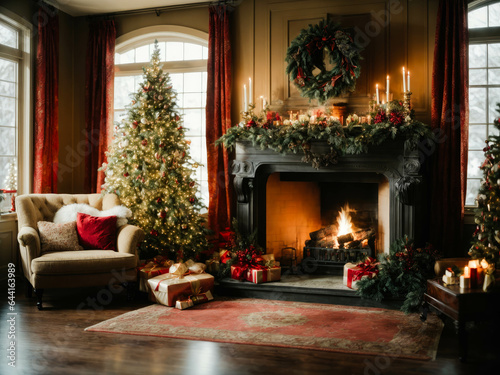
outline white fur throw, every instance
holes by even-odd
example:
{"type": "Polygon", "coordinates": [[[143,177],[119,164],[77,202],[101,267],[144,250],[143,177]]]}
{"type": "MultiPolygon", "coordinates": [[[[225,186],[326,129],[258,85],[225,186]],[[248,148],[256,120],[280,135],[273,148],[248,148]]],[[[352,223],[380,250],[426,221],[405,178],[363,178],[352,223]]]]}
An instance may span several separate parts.
{"type": "Polygon", "coordinates": [[[127,217],[128,218],[132,216],[132,212],[126,207],[122,205],[118,206],[115,206],[110,209],[103,211],[97,209],[86,204],[80,204],[76,203],[61,207],[56,213],[54,217],[53,222],[58,224],[63,223],[71,222],[77,220],[77,213],[83,213],[88,215],[100,217],[113,216],[117,216],[117,227],[120,227],[128,223],[127,217]]]}

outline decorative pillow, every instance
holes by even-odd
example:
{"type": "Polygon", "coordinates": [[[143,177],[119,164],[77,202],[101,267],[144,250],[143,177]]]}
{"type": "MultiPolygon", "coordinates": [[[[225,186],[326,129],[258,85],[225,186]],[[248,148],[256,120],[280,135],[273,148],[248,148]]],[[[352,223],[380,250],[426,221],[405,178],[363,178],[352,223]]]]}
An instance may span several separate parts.
{"type": "Polygon", "coordinates": [[[40,221],[37,223],[41,244],[41,252],[61,251],[84,250],[79,244],[75,221],[67,223],[60,224],[44,221],[40,221]]]}
{"type": "Polygon", "coordinates": [[[117,229],[116,224],[117,220],[117,216],[97,217],[82,213],[78,213],[76,223],[78,235],[80,242],[85,249],[91,249],[116,250],[117,229]]]}
{"type": "Polygon", "coordinates": [[[132,217],[132,212],[126,207],[122,205],[118,206],[115,206],[110,209],[103,211],[101,211],[87,204],[80,204],[76,203],[61,207],[56,213],[53,220],[54,223],[64,223],[78,220],[77,219],[77,213],[84,213],[93,216],[98,217],[117,216],[117,228],[127,224],[127,218],[132,217]]]}

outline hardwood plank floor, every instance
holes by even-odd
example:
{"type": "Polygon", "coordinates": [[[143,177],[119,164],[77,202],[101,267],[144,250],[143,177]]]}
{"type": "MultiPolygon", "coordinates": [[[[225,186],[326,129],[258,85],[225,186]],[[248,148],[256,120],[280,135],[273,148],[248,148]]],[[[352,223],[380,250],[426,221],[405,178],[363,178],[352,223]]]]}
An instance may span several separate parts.
{"type": "Polygon", "coordinates": [[[0,373],[6,374],[196,374],[373,374],[460,374],[497,373],[500,363],[496,357],[500,351],[500,331],[498,324],[484,323],[470,330],[470,351],[469,362],[465,364],[459,363],[456,337],[451,322],[447,322],[441,338],[436,361],[427,362],[385,357],[379,357],[272,347],[218,343],[164,338],[101,333],[83,331],[86,327],[150,304],[144,297],[129,301],[125,295],[108,293],[99,288],[47,290],[44,297],[47,310],[37,311],[35,298],[25,299],[22,281],[18,279],[15,312],[15,336],[16,368],[8,366],[9,341],[8,336],[10,324],[7,297],[1,303],[2,321],[0,332],[3,352],[1,356],[0,373]]]}

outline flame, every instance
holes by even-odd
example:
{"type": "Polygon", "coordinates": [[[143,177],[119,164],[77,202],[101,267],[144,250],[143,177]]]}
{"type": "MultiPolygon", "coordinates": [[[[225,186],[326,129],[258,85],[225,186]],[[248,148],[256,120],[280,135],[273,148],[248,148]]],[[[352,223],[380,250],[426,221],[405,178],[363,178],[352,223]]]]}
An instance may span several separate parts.
{"type": "Polygon", "coordinates": [[[342,207],[337,218],[338,232],[336,237],[340,236],[353,232],[351,217],[349,213],[350,211],[349,205],[347,202],[344,207],[342,207]]]}

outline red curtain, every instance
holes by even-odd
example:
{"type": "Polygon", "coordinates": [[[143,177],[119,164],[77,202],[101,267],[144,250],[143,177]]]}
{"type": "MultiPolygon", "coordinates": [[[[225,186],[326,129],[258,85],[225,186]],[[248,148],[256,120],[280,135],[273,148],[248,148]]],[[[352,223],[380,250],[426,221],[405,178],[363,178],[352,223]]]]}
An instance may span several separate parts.
{"type": "Polygon", "coordinates": [[[467,166],[469,106],[468,99],[468,37],[467,0],[446,1],[441,0],[438,9],[434,56],[432,91],[432,126],[437,135],[438,141],[432,164],[432,178],[431,207],[432,213],[430,218],[431,242],[448,256],[457,254],[457,250],[462,248],[461,238],[463,223],[466,188],[467,166]]]}
{"type": "Polygon", "coordinates": [[[215,147],[214,143],[231,125],[231,51],[228,13],[225,6],[214,6],[209,8],[209,47],[207,71],[206,136],[208,156],[207,161],[209,192],[209,227],[217,233],[222,229],[230,226],[233,210],[233,189],[230,171],[230,158],[227,150],[222,147],[215,147]]]}
{"type": "Polygon", "coordinates": [[[89,193],[100,192],[104,179],[104,172],[98,170],[106,159],[105,153],[111,141],[113,133],[114,68],[114,61],[116,32],[114,20],[102,20],[91,23],[87,48],[86,67],[85,108],[86,136],[87,148],[85,172],[85,191],[89,193]]]}
{"type": "Polygon", "coordinates": [[[58,14],[42,5],[39,10],[38,17],[38,39],[36,61],[36,89],[35,100],[34,141],[35,146],[34,159],[34,193],[57,193],[58,154],[59,150],[58,125],[58,71],[59,49],[59,23],[58,14]]]}

